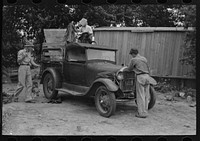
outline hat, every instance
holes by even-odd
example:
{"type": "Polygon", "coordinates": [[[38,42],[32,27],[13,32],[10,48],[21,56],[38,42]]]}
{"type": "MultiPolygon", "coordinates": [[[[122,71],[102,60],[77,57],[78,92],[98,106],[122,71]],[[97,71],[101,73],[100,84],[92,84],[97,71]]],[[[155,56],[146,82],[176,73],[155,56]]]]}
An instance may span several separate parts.
{"type": "Polygon", "coordinates": [[[27,43],[23,46],[26,47],[34,47],[34,44],[30,42],[25,42],[27,43]]]}
{"type": "Polygon", "coordinates": [[[79,21],[79,24],[83,26],[87,25],[87,19],[83,18],[79,21]]]}
{"type": "Polygon", "coordinates": [[[138,50],[136,49],[134,49],[132,48],[129,53],[130,54],[136,54],[137,55],[138,54],[138,50]]]}
{"type": "Polygon", "coordinates": [[[28,41],[26,41],[24,46],[27,47],[33,47],[34,46],[32,42],[27,40],[28,41]]]}
{"type": "Polygon", "coordinates": [[[34,45],[26,45],[28,44],[24,45],[24,47],[34,47],[34,45]]]}

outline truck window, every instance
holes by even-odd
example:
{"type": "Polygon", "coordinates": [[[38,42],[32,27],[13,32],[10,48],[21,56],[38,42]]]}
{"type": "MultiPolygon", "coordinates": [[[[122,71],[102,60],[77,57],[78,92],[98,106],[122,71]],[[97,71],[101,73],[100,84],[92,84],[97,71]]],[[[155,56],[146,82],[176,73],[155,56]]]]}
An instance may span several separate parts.
{"type": "Polygon", "coordinates": [[[67,60],[70,62],[79,62],[79,63],[87,61],[86,60],[86,54],[84,49],[72,49],[67,52],[67,57],[68,55],[67,60]]]}

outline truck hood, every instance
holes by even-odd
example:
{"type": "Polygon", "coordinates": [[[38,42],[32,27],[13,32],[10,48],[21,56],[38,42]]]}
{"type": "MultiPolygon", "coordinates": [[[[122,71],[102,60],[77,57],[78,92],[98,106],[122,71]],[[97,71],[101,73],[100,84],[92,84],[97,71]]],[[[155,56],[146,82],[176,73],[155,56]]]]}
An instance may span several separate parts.
{"type": "Polygon", "coordinates": [[[114,73],[118,72],[122,67],[123,66],[113,64],[107,61],[102,61],[100,62],[89,62],[87,65],[88,71],[92,73],[90,74],[95,74],[97,78],[98,77],[107,77],[105,78],[110,77],[108,78],[112,77],[113,78],[114,73]]]}

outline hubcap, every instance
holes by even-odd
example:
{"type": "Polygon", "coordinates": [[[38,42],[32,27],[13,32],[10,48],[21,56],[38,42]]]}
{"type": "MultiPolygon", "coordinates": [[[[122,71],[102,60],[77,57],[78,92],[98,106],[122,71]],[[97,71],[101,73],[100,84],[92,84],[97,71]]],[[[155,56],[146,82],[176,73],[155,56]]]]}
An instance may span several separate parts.
{"type": "Polygon", "coordinates": [[[106,112],[108,112],[110,108],[110,100],[108,95],[107,92],[106,92],[102,90],[99,92],[101,93],[99,97],[99,102],[102,109],[106,112]]]}

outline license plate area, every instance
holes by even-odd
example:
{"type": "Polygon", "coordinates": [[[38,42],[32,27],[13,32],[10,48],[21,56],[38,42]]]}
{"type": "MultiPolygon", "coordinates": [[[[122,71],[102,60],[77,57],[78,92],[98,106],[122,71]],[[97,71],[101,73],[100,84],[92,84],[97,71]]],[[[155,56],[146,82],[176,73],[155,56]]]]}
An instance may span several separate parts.
{"type": "Polygon", "coordinates": [[[123,92],[133,92],[135,89],[135,73],[132,71],[128,72],[123,72],[124,79],[120,81],[120,88],[122,91],[123,92]]]}
{"type": "Polygon", "coordinates": [[[127,80],[122,80],[120,83],[120,87],[123,92],[126,91],[133,91],[134,89],[134,79],[125,79],[127,80]]]}
{"type": "Polygon", "coordinates": [[[128,80],[124,80],[126,81],[124,82],[126,86],[131,86],[129,85],[133,86],[133,79],[126,79],[128,80]]]}

